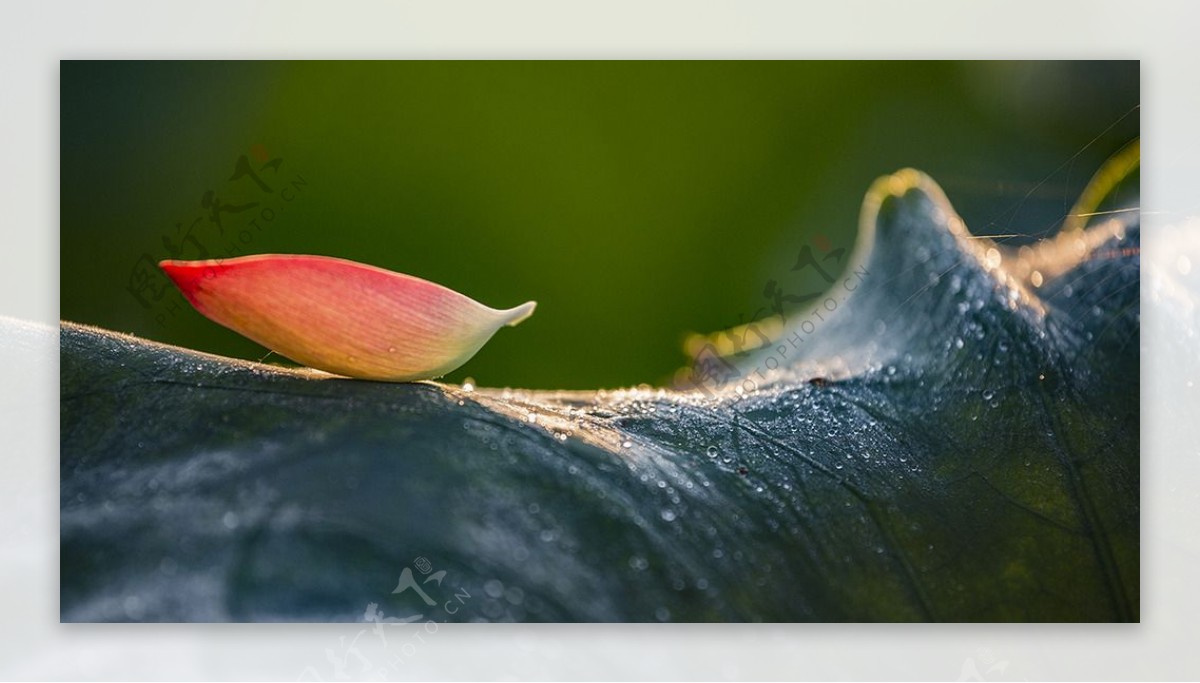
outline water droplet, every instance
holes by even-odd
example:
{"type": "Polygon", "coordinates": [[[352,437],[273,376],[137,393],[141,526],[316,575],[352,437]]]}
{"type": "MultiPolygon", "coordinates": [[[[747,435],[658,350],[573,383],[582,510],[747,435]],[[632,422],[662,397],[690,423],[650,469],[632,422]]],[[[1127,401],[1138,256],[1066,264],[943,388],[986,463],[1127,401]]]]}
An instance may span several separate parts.
{"type": "Polygon", "coordinates": [[[137,596],[128,596],[124,598],[123,605],[125,615],[130,619],[136,621],[141,619],[144,615],[144,607],[141,599],[137,596]]]}
{"type": "Polygon", "coordinates": [[[955,337],[954,344],[957,349],[962,349],[964,346],[964,342],[961,337],[955,337]]]}
{"type": "Polygon", "coordinates": [[[489,597],[496,598],[500,598],[504,592],[503,584],[499,580],[491,579],[484,584],[484,591],[489,597]]]}
{"type": "Polygon", "coordinates": [[[663,520],[667,522],[674,522],[677,516],[676,512],[669,508],[665,508],[661,511],[660,515],[663,520]]]}
{"type": "Polygon", "coordinates": [[[463,382],[461,387],[463,391],[468,392],[473,392],[475,389],[475,384],[473,378],[466,378],[463,382]]]}
{"type": "Polygon", "coordinates": [[[718,454],[718,449],[715,445],[711,445],[705,450],[709,458],[716,458],[718,454]]]}
{"type": "Polygon", "coordinates": [[[985,400],[991,400],[994,396],[994,391],[990,389],[982,391],[982,395],[985,400]]]}
{"type": "Polygon", "coordinates": [[[627,440],[622,443],[622,447],[627,449],[632,447],[632,442],[628,440],[627,440]]]}
{"type": "Polygon", "coordinates": [[[665,622],[669,621],[670,617],[670,612],[668,608],[664,607],[660,607],[655,610],[655,616],[657,620],[661,622],[665,622]]]}
{"type": "Polygon", "coordinates": [[[628,563],[630,567],[636,571],[643,571],[649,567],[649,563],[647,559],[637,555],[635,555],[630,557],[628,563]]]}
{"type": "Polygon", "coordinates": [[[985,260],[987,267],[993,269],[997,267],[1001,264],[1001,255],[998,249],[994,247],[989,247],[987,250],[985,260]]]}

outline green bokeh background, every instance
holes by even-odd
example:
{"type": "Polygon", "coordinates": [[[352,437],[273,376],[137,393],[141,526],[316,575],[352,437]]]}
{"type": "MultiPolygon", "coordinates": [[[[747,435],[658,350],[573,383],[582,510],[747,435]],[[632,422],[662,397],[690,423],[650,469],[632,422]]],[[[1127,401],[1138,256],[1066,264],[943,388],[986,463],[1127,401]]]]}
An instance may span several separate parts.
{"type": "Polygon", "coordinates": [[[350,258],[437,281],[497,308],[537,299],[538,314],[515,329],[504,329],[450,381],[472,376],[482,385],[566,389],[664,382],[686,361],[680,342],[691,331],[709,332],[747,321],[770,304],[762,292],[770,279],[792,294],[811,293],[824,283],[814,272],[792,272],[798,249],[817,238],[848,249],[853,243],[861,197],[874,177],[910,165],[938,180],[976,233],[1042,235],[1053,232],[1094,170],[1139,131],[1139,63],[1127,62],[63,62],[61,66],[61,317],[215,353],[258,360],[267,350],[201,317],[172,288],[146,309],[127,289],[138,257],[168,258],[163,240],[201,218],[192,233],[212,258],[255,253],[315,253],[350,258]],[[230,181],[238,157],[264,151],[283,162],[260,175],[274,192],[265,194],[246,178],[230,181]],[[200,199],[209,189],[227,204],[261,203],[251,211],[222,215],[223,234],[208,220],[200,199]],[[285,203],[279,192],[299,175],[306,183],[285,203]],[[276,212],[273,221],[248,225],[262,207],[276,212]]]}

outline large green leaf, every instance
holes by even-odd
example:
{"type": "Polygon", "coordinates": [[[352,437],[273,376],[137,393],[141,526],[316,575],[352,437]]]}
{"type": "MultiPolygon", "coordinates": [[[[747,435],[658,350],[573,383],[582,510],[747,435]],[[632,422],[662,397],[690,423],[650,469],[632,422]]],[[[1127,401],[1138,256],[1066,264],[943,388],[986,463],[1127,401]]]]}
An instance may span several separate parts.
{"type": "Polygon", "coordinates": [[[1015,252],[969,236],[934,184],[912,171],[882,179],[868,196],[860,239],[846,273],[830,292],[835,310],[794,314],[774,343],[749,356],[728,360],[742,375],[713,392],[640,389],[593,392],[472,391],[432,382],[397,385],[348,380],[201,354],[69,323],[61,327],[61,607],[63,620],[361,620],[370,603],[387,616],[469,620],[1005,620],[1120,621],[1139,619],[1138,230],[1130,221],[1112,220],[1015,252]],[[414,591],[390,592],[418,556],[447,573],[424,589],[440,604],[429,608],[414,591]],[[454,594],[468,595],[453,615],[441,604],[454,594]]]}

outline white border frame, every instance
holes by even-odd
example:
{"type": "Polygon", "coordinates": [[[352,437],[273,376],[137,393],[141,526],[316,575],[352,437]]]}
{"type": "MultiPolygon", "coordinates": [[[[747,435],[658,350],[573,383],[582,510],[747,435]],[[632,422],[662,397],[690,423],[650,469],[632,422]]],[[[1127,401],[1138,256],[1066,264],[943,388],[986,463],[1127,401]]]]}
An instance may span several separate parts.
{"type": "MultiPolygon", "coordinates": [[[[1168,258],[1167,227],[1200,212],[1200,83],[1196,67],[1200,4],[1174,3],[916,0],[901,3],[667,2],[348,2],[337,5],[222,0],[203,3],[6,3],[0,9],[0,314],[54,325],[58,317],[58,60],[76,58],[502,58],[1003,58],[1141,58],[1143,75],[1143,158],[1144,254],[1168,258]]],[[[1177,391],[1183,378],[1197,379],[1197,353],[1174,353],[1146,332],[1157,324],[1144,307],[1143,362],[1143,518],[1142,625],[623,625],[443,627],[403,673],[422,679],[758,678],[954,679],[974,669],[989,678],[1182,678],[1200,676],[1200,652],[1193,634],[1200,603],[1195,567],[1200,566],[1198,426],[1171,421],[1171,416],[1200,414],[1200,394],[1177,391]]],[[[0,357],[0,425],[4,438],[0,509],[0,677],[147,679],[293,679],[354,628],[316,625],[58,625],[58,466],[57,347],[45,335],[36,360],[0,357]]]]}

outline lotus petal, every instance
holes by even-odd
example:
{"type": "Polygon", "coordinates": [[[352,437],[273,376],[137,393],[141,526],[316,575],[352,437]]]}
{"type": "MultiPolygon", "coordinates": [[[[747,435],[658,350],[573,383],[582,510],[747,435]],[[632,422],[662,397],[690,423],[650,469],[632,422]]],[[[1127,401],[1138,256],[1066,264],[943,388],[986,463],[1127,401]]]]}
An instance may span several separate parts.
{"type": "Polygon", "coordinates": [[[348,260],[321,256],[268,254],[218,260],[191,261],[165,260],[159,264],[193,306],[206,317],[245,336],[282,355],[307,366],[350,377],[388,381],[409,381],[439,377],[465,364],[501,326],[514,326],[531,315],[537,303],[532,301],[508,310],[495,310],[450,289],[419,278],[348,260]]]}

